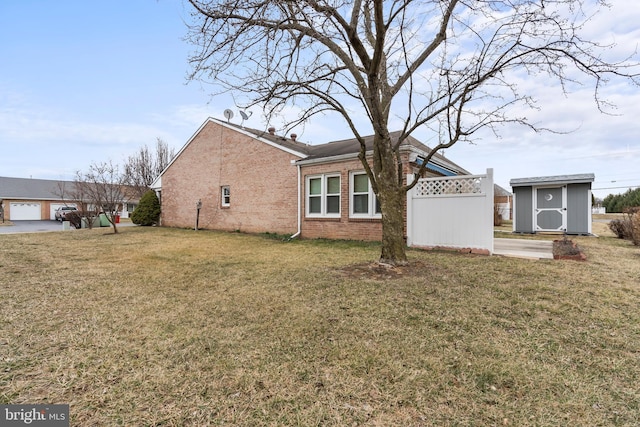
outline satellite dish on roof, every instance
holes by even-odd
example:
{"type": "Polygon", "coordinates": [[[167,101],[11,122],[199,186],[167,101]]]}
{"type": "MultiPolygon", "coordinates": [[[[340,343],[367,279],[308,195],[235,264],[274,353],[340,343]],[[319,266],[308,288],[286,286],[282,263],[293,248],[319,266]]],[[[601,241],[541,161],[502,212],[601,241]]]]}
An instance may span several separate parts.
{"type": "Polygon", "coordinates": [[[252,114],[251,110],[248,115],[243,111],[241,110],[239,111],[241,118],[242,116],[242,120],[241,127],[243,123],[243,122],[249,118],[252,114]]]}
{"type": "Polygon", "coordinates": [[[229,122],[232,117],[233,119],[234,114],[232,110],[228,109],[225,109],[223,113],[228,122],[229,122]]]}

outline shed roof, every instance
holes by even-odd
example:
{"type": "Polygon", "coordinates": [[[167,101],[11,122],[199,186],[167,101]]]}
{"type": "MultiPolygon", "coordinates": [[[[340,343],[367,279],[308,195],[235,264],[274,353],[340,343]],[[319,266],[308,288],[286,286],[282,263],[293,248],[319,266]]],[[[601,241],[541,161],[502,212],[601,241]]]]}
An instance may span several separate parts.
{"type": "Polygon", "coordinates": [[[595,177],[594,173],[582,173],[584,174],[564,175],[537,177],[521,178],[511,179],[509,184],[513,187],[530,186],[538,185],[557,184],[590,183],[594,181],[595,177]]]}

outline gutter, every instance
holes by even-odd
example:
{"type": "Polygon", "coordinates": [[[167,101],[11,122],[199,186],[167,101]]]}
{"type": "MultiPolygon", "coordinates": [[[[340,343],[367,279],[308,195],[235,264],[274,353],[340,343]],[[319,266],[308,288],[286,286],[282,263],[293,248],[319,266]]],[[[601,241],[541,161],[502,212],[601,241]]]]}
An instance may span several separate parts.
{"type": "Polygon", "coordinates": [[[301,196],[300,192],[301,182],[301,166],[297,161],[292,160],[292,164],[296,164],[297,168],[297,232],[290,236],[288,240],[292,240],[300,236],[301,232],[301,196]]]}

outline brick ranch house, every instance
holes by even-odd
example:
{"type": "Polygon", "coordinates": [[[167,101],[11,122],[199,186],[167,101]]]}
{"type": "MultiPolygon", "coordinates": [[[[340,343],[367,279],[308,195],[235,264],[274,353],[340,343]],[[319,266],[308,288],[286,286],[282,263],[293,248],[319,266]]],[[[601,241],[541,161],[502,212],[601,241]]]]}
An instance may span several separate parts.
{"type": "Polygon", "coordinates": [[[55,220],[55,210],[68,204],[60,195],[62,188],[72,183],[64,181],[7,177],[0,177],[0,209],[4,215],[5,220],[19,221],[20,220],[55,220]]]}
{"type": "MultiPolygon", "coordinates": [[[[0,177],[0,211],[3,215],[5,220],[17,221],[24,220],[55,220],[55,210],[64,206],[72,206],[77,207],[80,203],[73,200],[65,199],[62,195],[74,188],[74,181],[36,179],[28,178],[0,177]]],[[[124,201],[119,202],[117,207],[119,215],[126,219],[137,205],[138,200],[123,197],[124,201]]]]}
{"type": "MultiPolygon", "coordinates": [[[[162,209],[161,222],[164,227],[194,228],[197,215],[199,228],[253,233],[266,232],[299,236],[305,238],[320,238],[366,240],[380,240],[382,235],[381,215],[368,179],[358,158],[359,144],[354,138],[317,145],[308,145],[297,141],[294,133],[288,138],[276,135],[272,127],[267,132],[242,127],[209,117],[187,142],[152,185],[159,195],[162,209]]],[[[416,172],[430,148],[410,136],[400,148],[403,165],[403,175],[416,172]]],[[[463,175],[469,172],[437,153],[428,164],[426,177],[463,175]]],[[[372,147],[373,137],[366,137],[367,146],[372,147]]]]}

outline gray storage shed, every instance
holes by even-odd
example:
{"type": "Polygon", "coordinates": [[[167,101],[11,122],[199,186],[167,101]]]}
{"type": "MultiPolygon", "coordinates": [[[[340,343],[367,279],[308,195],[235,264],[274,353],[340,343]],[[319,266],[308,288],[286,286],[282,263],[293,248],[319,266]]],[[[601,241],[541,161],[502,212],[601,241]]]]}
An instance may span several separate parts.
{"type": "Polygon", "coordinates": [[[577,174],[575,175],[566,175],[512,179],[510,183],[514,196],[514,212],[513,231],[517,233],[560,232],[571,234],[591,234],[592,230],[591,208],[592,204],[591,185],[595,178],[594,174],[577,174]]]}

